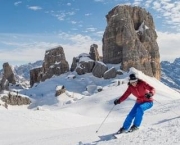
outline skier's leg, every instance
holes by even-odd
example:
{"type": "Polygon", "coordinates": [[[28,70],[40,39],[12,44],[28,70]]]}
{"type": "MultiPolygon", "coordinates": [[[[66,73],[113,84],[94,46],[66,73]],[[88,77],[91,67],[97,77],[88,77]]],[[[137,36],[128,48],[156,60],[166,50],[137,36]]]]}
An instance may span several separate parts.
{"type": "Polygon", "coordinates": [[[127,116],[123,124],[123,128],[126,130],[128,130],[131,124],[133,119],[134,119],[135,116],[137,111],[136,111],[139,105],[140,104],[136,103],[135,104],[127,116]]]}
{"type": "Polygon", "coordinates": [[[144,112],[145,111],[149,109],[153,106],[153,102],[146,102],[141,104],[137,107],[136,111],[137,111],[135,116],[134,123],[135,126],[138,127],[140,126],[143,118],[144,112]]]}

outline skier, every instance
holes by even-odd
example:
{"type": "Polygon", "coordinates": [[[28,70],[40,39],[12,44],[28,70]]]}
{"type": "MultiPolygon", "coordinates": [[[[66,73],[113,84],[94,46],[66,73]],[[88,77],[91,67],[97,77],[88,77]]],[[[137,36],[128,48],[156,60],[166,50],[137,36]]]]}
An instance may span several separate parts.
{"type": "Polygon", "coordinates": [[[133,94],[137,99],[135,104],[127,116],[124,122],[122,127],[118,130],[117,134],[123,133],[127,131],[131,132],[137,130],[141,124],[144,113],[144,111],[148,110],[149,109],[153,106],[153,100],[152,96],[154,95],[155,91],[155,89],[147,83],[144,81],[137,78],[135,74],[130,74],[129,76],[129,80],[128,87],[124,94],[118,99],[114,100],[114,105],[120,104],[122,102],[126,99],[127,99],[130,94],[133,94]],[[131,127],[132,122],[133,121],[133,125],[131,127]],[[129,128],[130,126],[130,130],[129,128]],[[134,119],[134,122],[133,120],[134,119]]]}

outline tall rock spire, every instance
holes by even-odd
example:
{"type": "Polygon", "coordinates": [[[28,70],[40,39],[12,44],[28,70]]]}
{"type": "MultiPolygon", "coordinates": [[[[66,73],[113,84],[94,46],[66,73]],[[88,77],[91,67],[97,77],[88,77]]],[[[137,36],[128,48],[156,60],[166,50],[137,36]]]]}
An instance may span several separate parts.
{"type": "Polygon", "coordinates": [[[112,9],[106,16],[107,20],[107,26],[103,36],[103,63],[110,63],[114,64],[121,63],[121,69],[127,72],[130,67],[134,67],[139,70],[150,76],[154,76],[155,78],[160,79],[161,74],[160,65],[160,59],[159,48],[156,41],[157,37],[154,24],[152,15],[144,9],[139,7],[134,7],[123,5],[125,6],[117,6],[112,9]]]}

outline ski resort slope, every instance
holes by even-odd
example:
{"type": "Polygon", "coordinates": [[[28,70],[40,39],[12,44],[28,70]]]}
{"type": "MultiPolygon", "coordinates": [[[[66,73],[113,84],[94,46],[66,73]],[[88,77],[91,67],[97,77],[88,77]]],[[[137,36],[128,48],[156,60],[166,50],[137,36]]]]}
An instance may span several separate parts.
{"type": "MultiPolygon", "coordinates": [[[[131,72],[135,72],[139,78],[146,81],[156,88],[156,92],[154,99],[154,106],[145,113],[142,125],[138,131],[132,133],[124,134],[118,139],[111,139],[107,138],[101,139],[98,137],[116,132],[121,127],[126,116],[134,104],[135,102],[135,97],[131,95],[127,100],[118,105],[114,106],[113,101],[117,98],[121,96],[127,87],[127,83],[117,85],[113,85],[107,82],[101,83],[103,87],[103,91],[86,96],[79,93],[85,87],[83,83],[79,83],[78,86],[71,86],[77,89],[75,93],[68,92],[57,97],[54,97],[52,86],[56,86],[58,81],[62,81],[61,77],[50,79],[28,90],[24,90],[20,93],[32,94],[33,103],[29,106],[11,106],[7,109],[0,105],[0,145],[128,145],[126,144],[135,145],[157,145],[161,144],[166,145],[180,145],[180,94],[177,92],[166,86],[154,78],[148,77],[141,72],[131,68],[131,71],[123,76],[120,80],[124,79],[124,83],[127,78],[126,78],[131,72]],[[37,96],[43,92],[44,92],[42,96],[37,96]],[[71,99],[73,95],[75,99],[71,99]],[[72,96],[68,94],[73,94],[72,96]]],[[[67,85],[75,85],[78,80],[83,78],[77,78],[66,82],[66,88],[71,88],[67,85]]],[[[84,76],[83,80],[87,82],[94,79],[84,76]]]]}

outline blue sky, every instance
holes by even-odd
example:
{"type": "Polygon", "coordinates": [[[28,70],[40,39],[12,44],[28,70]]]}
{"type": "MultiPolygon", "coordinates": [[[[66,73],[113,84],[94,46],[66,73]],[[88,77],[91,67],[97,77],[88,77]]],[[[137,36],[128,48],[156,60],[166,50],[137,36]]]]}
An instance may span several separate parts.
{"type": "Polygon", "coordinates": [[[25,64],[30,62],[34,62],[38,60],[43,60],[44,58],[45,51],[59,45],[63,46],[66,57],[71,66],[72,57],[82,53],[88,53],[91,44],[95,43],[98,44],[99,53],[102,54],[102,38],[106,25],[106,14],[114,7],[119,4],[136,5],[143,7],[152,14],[158,36],[158,42],[160,50],[161,60],[173,61],[175,58],[180,57],[180,19],[179,15],[180,11],[180,0],[18,0],[0,0],[0,69],[4,62],[8,62],[12,65],[16,65],[25,64]]]}

